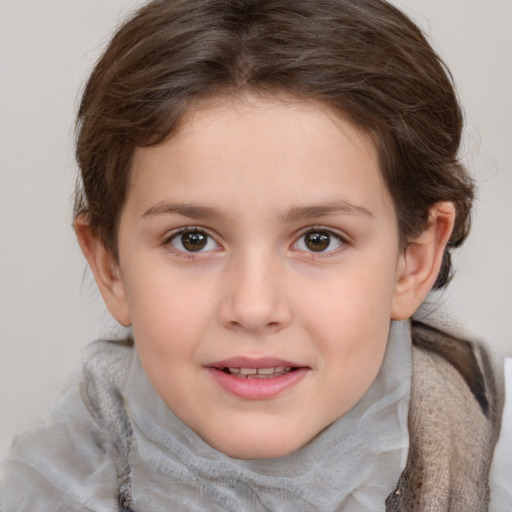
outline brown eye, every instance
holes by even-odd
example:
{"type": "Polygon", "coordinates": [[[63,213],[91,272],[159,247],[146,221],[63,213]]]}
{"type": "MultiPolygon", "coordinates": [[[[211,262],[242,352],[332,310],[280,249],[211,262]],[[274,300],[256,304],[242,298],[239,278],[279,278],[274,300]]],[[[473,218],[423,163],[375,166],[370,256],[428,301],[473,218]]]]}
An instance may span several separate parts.
{"type": "Polygon", "coordinates": [[[294,248],[303,251],[320,253],[321,252],[331,252],[343,245],[343,241],[341,237],[329,231],[317,230],[312,230],[301,236],[298,241],[294,244],[294,248]]]}
{"type": "Polygon", "coordinates": [[[185,233],[181,235],[181,242],[183,245],[183,247],[189,251],[197,251],[201,250],[206,246],[207,238],[208,237],[201,233],[185,233]]]}
{"type": "Polygon", "coordinates": [[[311,232],[307,234],[306,233],[304,241],[306,246],[311,250],[317,252],[325,251],[329,246],[330,242],[330,238],[331,238],[329,234],[324,232],[311,232]]]}
{"type": "Polygon", "coordinates": [[[217,245],[211,237],[205,233],[200,231],[184,231],[176,235],[171,239],[170,244],[175,248],[183,252],[202,252],[202,251],[215,249],[217,245]]]}

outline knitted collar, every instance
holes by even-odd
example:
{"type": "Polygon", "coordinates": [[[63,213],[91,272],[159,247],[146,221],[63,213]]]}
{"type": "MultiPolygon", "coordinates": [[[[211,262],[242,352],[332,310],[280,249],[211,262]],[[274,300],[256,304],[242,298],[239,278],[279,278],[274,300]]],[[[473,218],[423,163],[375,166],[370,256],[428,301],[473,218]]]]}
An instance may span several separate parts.
{"type": "Polygon", "coordinates": [[[240,460],[228,457],[207,444],[168,409],[148,381],[135,351],[130,372],[123,388],[125,406],[133,428],[133,442],[130,456],[132,497],[135,510],[169,510],[174,505],[187,510],[291,510],[343,511],[384,510],[385,499],[393,489],[405,465],[409,443],[407,424],[412,366],[411,361],[410,322],[391,322],[388,344],[382,366],[374,383],[363,397],[349,412],[325,429],[306,445],[290,455],[277,459],[255,460],[240,460]]]}

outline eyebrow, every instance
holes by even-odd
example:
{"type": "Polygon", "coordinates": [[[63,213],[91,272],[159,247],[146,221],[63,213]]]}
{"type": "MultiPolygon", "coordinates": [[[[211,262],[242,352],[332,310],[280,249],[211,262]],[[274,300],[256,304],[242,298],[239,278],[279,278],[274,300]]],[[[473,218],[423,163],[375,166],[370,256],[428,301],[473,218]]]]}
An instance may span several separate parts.
{"type": "Polygon", "coordinates": [[[212,218],[216,218],[221,216],[220,212],[216,209],[211,207],[196,205],[185,203],[171,203],[163,201],[145,211],[142,217],[145,218],[170,214],[176,214],[195,219],[212,218]]]}
{"type": "MultiPolygon", "coordinates": [[[[292,206],[279,215],[280,221],[285,222],[298,221],[307,219],[324,217],[337,214],[356,215],[373,219],[374,216],[371,211],[364,207],[341,200],[314,205],[292,206]]],[[[172,203],[163,201],[145,211],[142,217],[147,218],[151,217],[171,214],[175,214],[198,220],[206,218],[219,218],[225,216],[217,209],[209,206],[195,205],[187,203],[172,203]]]]}
{"type": "Polygon", "coordinates": [[[283,213],[281,217],[283,221],[297,221],[312,218],[316,218],[339,214],[364,216],[370,219],[374,219],[374,216],[371,211],[364,207],[341,200],[316,205],[294,206],[289,208],[283,213]]]}

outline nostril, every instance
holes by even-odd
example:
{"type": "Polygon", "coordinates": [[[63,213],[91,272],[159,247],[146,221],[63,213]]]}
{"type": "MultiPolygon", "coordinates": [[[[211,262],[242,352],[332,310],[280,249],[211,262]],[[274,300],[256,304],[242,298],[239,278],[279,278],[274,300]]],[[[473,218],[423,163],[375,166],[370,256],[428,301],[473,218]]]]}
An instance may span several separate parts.
{"type": "Polygon", "coordinates": [[[291,317],[291,312],[285,303],[279,304],[272,303],[273,301],[242,300],[240,297],[236,298],[231,297],[223,302],[219,310],[219,319],[221,324],[231,330],[244,330],[252,332],[276,332],[289,324],[291,317]]]}

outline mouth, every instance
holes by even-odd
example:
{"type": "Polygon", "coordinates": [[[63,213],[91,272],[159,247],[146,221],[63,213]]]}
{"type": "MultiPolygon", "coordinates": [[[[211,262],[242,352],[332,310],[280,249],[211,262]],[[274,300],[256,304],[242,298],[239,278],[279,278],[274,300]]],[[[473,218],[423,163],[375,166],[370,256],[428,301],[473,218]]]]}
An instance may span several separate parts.
{"type": "Polygon", "coordinates": [[[299,383],[312,368],[289,361],[273,358],[250,358],[240,357],[226,360],[208,365],[206,368],[216,384],[225,391],[239,398],[254,400],[270,399],[278,396],[299,383]]]}
{"type": "Polygon", "coordinates": [[[279,377],[300,369],[297,367],[286,366],[288,367],[278,366],[280,367],[255,368],[233,367],[227,367],[221,368],[221,371],[232,376],[244,379],[267,379],[279,377]]]}

